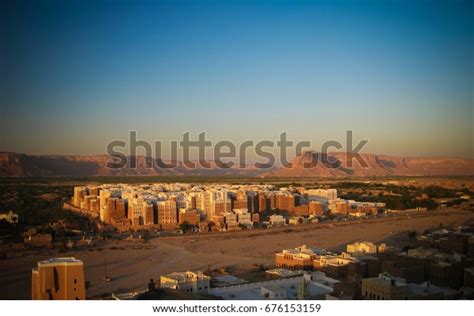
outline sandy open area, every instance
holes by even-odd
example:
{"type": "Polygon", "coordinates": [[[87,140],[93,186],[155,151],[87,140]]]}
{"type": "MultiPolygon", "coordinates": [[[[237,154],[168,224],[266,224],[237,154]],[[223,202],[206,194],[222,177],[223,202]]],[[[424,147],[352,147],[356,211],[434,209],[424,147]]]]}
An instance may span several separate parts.
{"type": "Polygon", "coordinates": [[[391,245],[402,246],[408,239],[408,231],[415,230],[420,233],[429,228],[437,228],[442,223],[445,227],[459,225],[474,221],[474,211],[447,210],[433,212],[421,217],[410,216],[365,222],[338,223],[338,225],[316,224],[265,230],[258,230],[237,232],[155,238],[145,244],[141,241],[105,241],[92,251],[85,249],[65,254],[41,253],[30,252],[20,257],[0,261],[0,299],[30,299],[31,269],[36,266],[37,261],[51,257],[64,256],[74,256],[84,261],[86,279],[92,285],[88,290],[88,296],[96,296],[107,293],[145,288],[147,281],[151,278],[158,279],[161,274],[177,271],[192,270],[204,270],[240,264],[261,264],[272,266],[274,258],[274,253],[285,248],[292,248],[303,244],[339,251],[344,249],[346,244],[358,240],[362,241],[385,242],[391,245]],[[114,279],[110,282],[102,282],[105,258],[107,262],[108,274],[114,279]]]}

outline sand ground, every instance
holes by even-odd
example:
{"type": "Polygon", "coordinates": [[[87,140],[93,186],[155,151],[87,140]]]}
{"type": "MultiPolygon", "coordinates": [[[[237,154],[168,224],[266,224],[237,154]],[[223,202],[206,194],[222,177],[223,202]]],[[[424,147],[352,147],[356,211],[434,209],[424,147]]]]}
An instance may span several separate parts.
{"type": "Polygon", "coordinates": [[[28,252],[21,256],[0,261],[0,299],[30,299],[31,269],[36,266],[37,261],[51,257],[64,256],[74,256],[84,261],[86,279],[91,285],[87,292],[89,296],[97,296],[107,293],[145,288],[149,278],[159,279],[160,274],[176,271],[195,270],[204,270],[236,265],[262,264],[272,267],[275,252],[288,248],[293,248],[303,244],[319,247],[334,251],[344,250],[346,244],[355,241],[386,242],[391,245],[402,246],[408,241],[408,231],[416,230],[419,234],[430,228],[437,228],[441,223],[446,227],[469,223],[474,223],[474,211],[447,210],[432,212],[421,217],[407,216],[367,222],[355,222],[332,224],[315,224],[267,230],[258,230],[237,232],[154,238],[145,244],[141,241],[109,241],[100,243],[94,250],[82,249],[64,254],[28,252]],[[106,259],[108,274],[114,279],[110,282],[102,281],[106,259]]]}

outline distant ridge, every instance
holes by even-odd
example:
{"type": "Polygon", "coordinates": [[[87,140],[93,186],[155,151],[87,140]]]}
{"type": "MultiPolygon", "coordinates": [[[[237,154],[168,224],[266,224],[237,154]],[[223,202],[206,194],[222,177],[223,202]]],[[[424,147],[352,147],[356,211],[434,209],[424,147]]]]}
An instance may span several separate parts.
{"type": "Polygon", "coordinates": [[[260,174],[262,170],[257,170],[252,166],[240,169],[237,166],[232,169],[219,169],[213,162],[210,168],[202,168],[197,164],[198,167],[194,169],[188,169],[179,162],[175,168],[160,168],[156,165],[153,169],[146,166],[154,159],[141,156],[132,157],[136,160],[136,168],[127,168],[115,169],[107,168],[106,164],[112,158],[107,155],[79,156],[77,155],[40,155],[40,156],[6,152],[0,152],[0,176],[20,177],[35,176],[56,176],[60,177],[65,176],[72,176],[76,177],[85,176],[150,176],[169,175],[205,175],[209,176],[216,175],[248,175],[250,176],[260,174]]]}
{"type": "Polygon", "coordinates": [[[368,167],[364,168],[355,159],[350,169],[347,164],[347,154],[338,152],[330,153],[324,159],[322,154],[314,152],[306,152],[292,160],[292,168],[276,167],[269,170],[259,170],[252,166],[240,169],[236,167],[229,169],[218,169],[214,163],[210,169],[201,168],[191,169],[185,168],[180,162],[176,168],[168,169],[156,168],[146,168],[146,161],[152,159],[141,156],[136,157],[137,165],[135,169],[125,168],[116,170],[107,168],[106,163],[110,158],[106,155],[82,156],[66,156],[50,155],[40,156],[3,152],[0,156],[0,176],[20,177],[35,176],[43,177],[84,176],[121,176],[200,175],[207,176],[232,175],[272,177],[345,177],[408,176],[447,176],[474,175],[474,160],[461,158],[439,157],[404,157],[369,154],[361,154],[368,167]],[[313,160],[319,162],[312,168],[304,168],[303,164],[313,160]],[[331,164],[325,164],[321,161],[329,161],[331,164]]]}
{"type": "Polygon", "coordinates": [[[348,157],[347,153],[339,152],[334,152],[327,155],[326,159],[322,159],[323,154],[314,152],[307,152],[292,159],[292,168],[282,168],[264,173],[263,176],[290,177],[348,177],[353,176],[357,177],[396,176],[432,176],[451,175],[455,176],[466,175],[474,175],[474,160],[470,159],[447,157],[409,157],[393,156],[369,154],[365,153],[361,155],[368,167],[362,167],[355,158],[352,161],[352,167],[348,167],[348,157]],[[318,164],[313,168],[303,168],[304,162],[308,163],[311,161],[318,161],[318,164]],[[321,161],[329,162],[329,164],[321,161]]]}

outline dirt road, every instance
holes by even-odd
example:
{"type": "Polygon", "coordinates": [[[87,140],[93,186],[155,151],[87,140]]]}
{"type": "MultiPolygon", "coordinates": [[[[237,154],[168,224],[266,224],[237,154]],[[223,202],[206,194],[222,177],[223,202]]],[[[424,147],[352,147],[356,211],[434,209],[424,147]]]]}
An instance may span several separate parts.
{"type": "Polygon", "coordinates": [[[416,230],[419,234],[430,228],[437,228],[441,223],[446,227],[459,225],[474,221],[474,211],[453,211],[433,212],[421,217],[407,216],[368,222],[360,222],[340,223],[336,225],[320,224],[277,229],[218,234],[188,235],[172,237],[156,238],[144,244],[140,241],[109,241],[101,244],[92,251],[86,249],[64,254],[45,253],[41,254],[29,253],[21,257],[0,261],[0,299],[30,299],[31,269],[36,266],[37,261],[51,257],[66,256],[73,256],[84,261],[86,278],[92,286],[87,291],[89,296],[95,296],[106,293],[144,288],[150,278],[158,279],[161,274],[177,271],[194,270],[205,270],[209,267],[214,268],[242,264],[258,264],[273,265],[274,253],[286,248],[292,248],[304,244],[328,249],[334,251],[344,250],[346,244],[357,240],[361,241],[386,242],[391,245],[404,245],[408,239],[408,231],[416,230]],[[114,279],[110,282],[102,281],[106,259],[108,274],[114,279]]]}

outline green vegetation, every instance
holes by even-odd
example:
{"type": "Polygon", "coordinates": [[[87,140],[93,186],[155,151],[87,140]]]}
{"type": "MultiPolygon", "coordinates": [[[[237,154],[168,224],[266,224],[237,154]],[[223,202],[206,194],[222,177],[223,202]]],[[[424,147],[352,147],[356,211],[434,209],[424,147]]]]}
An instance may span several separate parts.
{"type": "Polygon", "coordinates": [[[183,223],[179,225],[180,229],[185,233],[192,230],[194,227],[194,226],[190,224],[186,221],[183,222],[183,223]]]}
{"type": "Polygon", "coordinates": [[[70,211],[62,209],[63,203],[71,197],[73,187],[64,185],[55,186],[36,183],[27,184],[14,182],[0,184],[0,213],[11,211],[19,215],[19,223],[14,225],[4,222],[0,224],[0,234],[15,239],[21,238],[21,234],[27,227],[36,226],[42,226],[39,231],[42,233],[52,233],[54,240],[63,240],[74,235],[70,230],[77,230],[86,231],[94,226],[89,218],[80,214],[70,211]],[[58,223],[62,223],[53,228],[47,224],[58,223]]]}
{"type": "Polygon", "coordinates": [[[358,194],[344,194],[341,198],[354,200],[364,202],[382,202],[386,204],[386,208],[391,209],[397,210],[412,209],[420,207],[421,208],[433,209],[437,208],[438,204],[431,199],[427,199],[417,200],[413,195],[406,194],[399,196],[386,195],[382,194],[377,196],[365,196],[358,194]]]}
{"type": "Polygon", "coordinates": [[[417,235],[417,233],[414,229],[413,231],[408,232],[408,236],[410,240],[412,240],[416,239],[417,235]]]}
{"type": "Polygon", "coordinates": [[[143,230],[141,233],[142,238],[143,242],[143,243],[147,243],[150,240],[151,236],[150,232],[147,230],[143,230]]]}
{"type": "Polygon", "coordinates": [[[408,186],[400,186],[392,184],[387,184],[360,182],[343,182],[334,184],[334,187],[345,193],[340,194],[341,198],[367,202],[385,202],[388,209],[397,209],[401,210],[419,208],[435,209],[440,205],[433,199],[450,199],[447,206],[458,205],[462,201],[457,197],[459,193],[466,194],[472,194],[467,188],[461,191],[435,186],[422,187],[408,186]]]}

